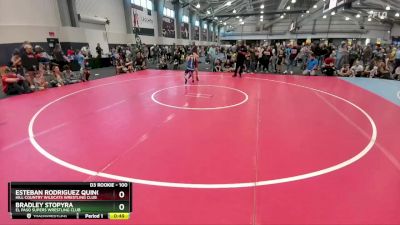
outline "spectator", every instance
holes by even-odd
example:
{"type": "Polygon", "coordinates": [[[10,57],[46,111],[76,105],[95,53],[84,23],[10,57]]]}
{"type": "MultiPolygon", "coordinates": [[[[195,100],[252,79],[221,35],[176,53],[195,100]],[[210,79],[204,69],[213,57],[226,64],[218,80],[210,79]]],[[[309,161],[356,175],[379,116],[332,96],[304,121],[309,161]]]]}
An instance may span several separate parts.
{"type": "Polygon", "coordinates": [[[287,70],[283,73],[286,74],[288,73],[289,70],[290,74],[293,74],[293,68],[295,65],[295,60],[298,54],[298,50],[296,46],[294,45],[291,47],[289,47],[290,49],[289,61],[287,66],[287,70]]]}
{"type": "Polygon", "coordinates": [[[400,66],[398,66],[395,70],[395,72],[393,78],[394,79],[400,80],[400,66]]]}
{"type": "Polygon", "coordinates": [[[97,43],[96,49],[97,57],[97,58],[101,58],[102,56],[103,49],[101,48],[100,43],[97,43]]]}
{"type": "Polygon", "coordinates": [[[116,67],[116,73],[117,75],[122,73],[126,73],[128,70],[126,66],[125,61],[121,56],[119,59],[117,59],[115,67],[116,67]]]}
{"type": "Polygon", "coordinates": [[[319,63],[314,54],[311,54],[310,58],[307,63],[306,68],[303,72],[303,75],[314,75],[312,76],[316,75],[316,71],[319,63]]]}
{"type": "Polygon", "coordinates": [[[214,72],[222,72],[222,63],[220,59],[217,59],[215,63],[215,65],[213,71],[214,72]]]}
{"type": "Polygon", "coordinates": [[[344,77],[348,77],[352,75],[350,68],[350,65],[348,64],[346,64],[339,70],[338,75],[344,77]]]}
{"type": "Polygon", "coordinates": [[[166,70],[168,69],[167,61],[163,55],[162,57],[161,55],[160,60],[158,67],[159,69],[166,70]]]}
{"type": "Polygon", "coordinates": [[[223,68],[224,66],[223,71],[228,72],[233,72],[234,70],[234,65],[231,60],[227,59],[229,60],[225,60],[227,61],[225,62],[223,68]]]}
{"type": "Polygon", "coordinates": [[[53,75],[55,78],[57,82],[56,86],[58,86],[59,87],[64,85],[64,80],[63,75],[60,70],[58,65],[54,65],[53,68],[53,75]]]}
{"type": "Polygon", "coordinates": [[[71,68],[67,65],[65,65],[63,69],[63,75],[66,84],[72,84],[81,82],[82,79],[81,78],[77,73],[72,72],[71,68]]]}
{"type": "Polygon", "coordinates": [[[278,49],[277,64],[277,73],[281,73],[283,72],[283,68],[282,67],[284,63],[285,59],[285,54],[283,49],[281,48],[278,49]]]}
{"type": "Polygon", "coordinates": [[[27,82],[26,81],[25,77],[22,76],[18,74],[12,72],[9,67],[4,66],[0,68],[0,73],[2,80],[2,82],[3,92],[8,95],[12,95],[23,94],[32,92],[27,82]]]}
{"type": "Polygon", "coordinates": [[[217,57],[217,52],[216,54],[215,46],[213,45],[208,49],[208,53],[211,65],[210,67],[211,71],[213,71],[215,67],[215,61],[217,57]]]}
{"type": "Polygon", "coordinates": [[[89,67],[85,66],[82,73],[81,78],[82,76],[82,81],[84,82],[89,81],[89,79],[91,75],[91,73],[89,67]]]}
{"type": "Polygon", "coordinates": [[[42,64],[40,64],[39,67],[39,69],[35,76],[34,81],[36,89],[37,90],[42,91],[40,90],[44,90],[48,87],[48,83],[45,79],[44,75],[45,71],[45,66],[42,64]]]}
{"type": "Polygon", "coordinates": [[[26,72],[25,73],[25,77],[26,79],[29,83],[30,84],[30,88],[33,89],[35,88],[33,81],[34,75],[35,77],[35,72],[38,68],[38,61],[35,56],[33,50],[32,45],[30,44],[25,44],[23,47],[24,50],[23,51],[21,55],[21,58],[22,66],[26,72]]]}
{"type": "Polygon", "coordinates": [[[69,61],[67,57],[66,57],[62,51],[61,46],[60,44],[56,44],[54,49],[53,51],[54,63],[61,67],[61,68],[65,67],[63,66],[69,63],[69,61]]]}
{"type": "Polygon", "coordinates": [[[137,52],[135,63],[135,68],[136,72],[138,70],[145,70],[146,68],[146,63],[144,59],[143,55],[140,51],[138,54],[137,52]]]}
{"type": "Polygon", "coordinates": [[[381,61],[378,65],[378,76],[381,78],[386,79],[390,79],[390,72],[385,63],[386,62],[381,61]]]}
{"type": "Polygon", "coordinates": [[[363,74],[364,68],[362,64],[361,65],[360,61],[355,61],[353,66],[351,67],[352,75],[350,76],[361,77],[363,74]]]}

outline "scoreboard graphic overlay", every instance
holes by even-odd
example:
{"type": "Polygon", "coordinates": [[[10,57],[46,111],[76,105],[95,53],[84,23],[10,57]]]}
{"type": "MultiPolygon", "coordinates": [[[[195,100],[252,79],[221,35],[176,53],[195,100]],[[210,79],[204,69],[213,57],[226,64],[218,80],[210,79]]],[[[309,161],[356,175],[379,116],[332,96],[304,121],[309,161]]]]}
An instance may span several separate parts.
{"type": "Polygon", "coordinates": [[[75,183],[71,182],[9,182],[8,187],[9,205],[8,209],[12,219],[119,219],[129,219],[132,208],[132,185],[128,182],[79,182],[75,183]]]}

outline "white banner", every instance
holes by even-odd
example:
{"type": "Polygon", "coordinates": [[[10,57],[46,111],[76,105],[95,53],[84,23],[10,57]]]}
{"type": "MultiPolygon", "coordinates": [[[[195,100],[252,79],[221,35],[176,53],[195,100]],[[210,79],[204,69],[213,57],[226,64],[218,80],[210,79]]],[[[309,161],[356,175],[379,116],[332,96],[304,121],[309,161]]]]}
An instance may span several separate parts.
{"type": "Polygon", "coordinates": [[[147,9],[143,9],[141,10],[137,8],[132,8],[131,13],[132,11],[132,21],[133,27],[138,28],[136,27],[143,28],[153,29],[155,28],[156,20],[152,14],[153,14],[150,10],[150,14],[147,9]]]}

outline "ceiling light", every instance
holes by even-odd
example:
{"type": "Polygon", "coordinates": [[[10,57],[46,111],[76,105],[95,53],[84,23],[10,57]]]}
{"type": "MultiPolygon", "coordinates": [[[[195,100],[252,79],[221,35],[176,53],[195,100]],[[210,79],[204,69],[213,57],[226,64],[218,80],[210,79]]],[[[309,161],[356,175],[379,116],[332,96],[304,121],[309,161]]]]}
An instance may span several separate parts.
{"type": "Polygon", "coordinates": [[[243,21],[240,17],[239,21],[242,22],[243,21]]]}
{"type": "Polygon", "coordinates": [[[239,19],[239,16],[236,16],[237,19],[239,19]]]}
{"type": "Polygon", "coordinates": [[[263,12],[265,11],[260,11],[261,14],[265,13],[263,12]]]}
{"type": "Polygon", "coordinates": [[[260,22],[264,21],[262,20],[264,19],[260,19],[260,22]]]}
{"type": "Polygon", "coordinates": [[[263,3],[260,7],[262,10],[264,7],[263,3]]]}
{"type": "Polygon", "coordinates": [[[291,0],[291,4],[292,2],[293,4],[296,3],[296,0],[291,0]]]}
{"type": "Polygon", "coordinates": [[[392,8],[388,5],[386,7],[387,12],[388,11],[392,8]]]}
{"type": "Polygon", "coordinates": [[[232,1],[229,1],[225,4],[228,6],[230,6],[232,3],[232,1]]]}
{"type": "Polygon", "coordinates": [[[280,18],[283,19],[284,17],[284,15],[281,15],[280,18]]]}
{"type": "Polygon", "coordinates": [[[331,13],[332,16],[336,14],[333,10],[331,13]]]}
{"type": "Polygon", "coordinates": [[[201,7],[199,2],[196,6],[196,8],[200,9],[199,8],[201,7]]]}
{"type": "Polygon", "coordinates": [[[236,13],[237,12],[235,8],[233,11],[233,13],[236,13]]]}
{"type": "Polygon", "coordinates": [[[328,17],[325,15],[323,15],[323,19],[326,19],[328,17]]]}
{"type": "Polygon", "coordinates": [[[399,17],[400,15],[398,12],[397,14],[396,12],[395,17],[399,17]]]}
{"type": "Polygon", "coordinates": [[[346,22],[347,21],[351,19],[349,17],[345,17],[346,22]]]}
{"type": "Polygon", "coordinates": [[[316,3],[313,7],[315,10],[317,7],[316,3]]]}
{"type": "Polygon", "coordinates": [[[358,14],[357,13],[356,18],[360,18],[360,14],[358,14]]]}
{"type": "Polygon", "coordinates": [[[290,8],[290,4],[289,7],[288,5],[286,9],[289,10],[290,10],[291,6],[290,8]]]}
{"type": "Polygon", "coordinates": [[[305,12],[308,14],[311,12],[308,10],[305,12]]]}
{"type": "Polygon", "coordinates": [[[304,17],[304,14],[301,14],[301,17],[304,17]]]}
{"type": "Polygon", "coordinates": [[[211,13],[208,9],[207,12],[208,15],[211,14],[211,13]]]}
{"type": "Polygon", "coordinates": [[[223,23],[226,27],[227,23],[226,22],[223,23]]]}
{"type": "Polygon", "coordinates": [[[373,19],[369,18],[368,17],[368,21],[371,21],[373,19]]]}

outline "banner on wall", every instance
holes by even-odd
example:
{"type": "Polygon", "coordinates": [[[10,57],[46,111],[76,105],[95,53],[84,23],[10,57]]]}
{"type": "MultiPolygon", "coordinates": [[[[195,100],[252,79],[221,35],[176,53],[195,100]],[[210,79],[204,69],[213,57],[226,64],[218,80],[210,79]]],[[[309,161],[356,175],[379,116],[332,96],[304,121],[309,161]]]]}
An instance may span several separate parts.
{"type": "Polygon", "coordinates": [[[194,26],[194,30],[193,34],[195,34],[192,36],[195,36],[191,39],[196,40],[198,41],[200,37],[200,31],[198,26],[194,26]]]}
{"type": "Polygon", "coordinates": [[[155,13],[154,13],[150,10],[143,8],[143,7],[132,4],[132,7],[131,12],[133,28],[137,28],[138,32],[139,35],[152,36],[154,36],[155,32],[156,22],[157,21],[155,13]]]}
{"type": "Polygon", "coordinates": [[[182,21],[181,26],[181,38],[184,39],[189,39],[189,24],[187,23],[183,23],[182,21]]]}
{"type": "Polygon", "coordinates": [[[203,41],[207,41],[207,29],[202,29],[202,36],[201,40],[203,41]]]}
{"type": "Polygon", "coordinates": [[[162,36],[164,37],[171,38],[175,38],[175,24],[174,19],[167,17],[163,17],[162,24],[162,36]]]}

